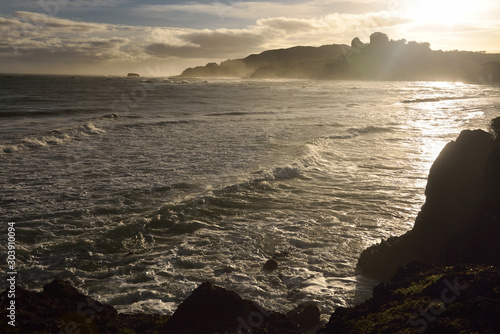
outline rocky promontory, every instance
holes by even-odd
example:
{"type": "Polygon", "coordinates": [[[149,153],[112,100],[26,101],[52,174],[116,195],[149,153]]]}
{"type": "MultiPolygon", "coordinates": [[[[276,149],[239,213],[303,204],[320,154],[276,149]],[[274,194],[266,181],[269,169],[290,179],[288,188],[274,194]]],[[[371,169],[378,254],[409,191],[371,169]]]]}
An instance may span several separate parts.
{"type": "Polygon", "coordinates": [[[265,51],[259,54],[253,54],[241,59],[227,60],[220,63],[209,63],[205,66],[200,66],[184,70],[180,77],[238,77],[261,78],[316,78],[320,76],[324,73],[324,66],[326,62],[335,62],[350,52],[350,47],[347,45],[325,45],[318,47],[304,46],[300,46],[284,49],[271,50],[265,51]]]}
{"type": "Polygon", "coordinates": [[[365,273],[383,280],[388,280],[398,268],[412,261],[417,261],[439,265],[454,265],[462,263],[500,264],[500,245],[498,241],[500,237],[500,140],[498,136],[500,120],[493,120],[493,134],[480,130],[464,130],[456,140],[447,144],[431,167],[426,188],[426,201],[416,219],[413,229],[401,236],[390,238],[365,250],[361,255],[358,264],[359,268],[365,273]]]}
{"type": "Polygon", "coordinates": [[[429,43],[402,40],[391,40],[386,34],[379,32],[374,32],[370,37],[369,43],[364,43],[357,37],[352,40],[351,45],[339,44],[324,45],[319,47],[305,46],[299,46],[286,49],[269,50],[240,59],[227,60],[220,63],[211,63],[184,70],[179,77],[225,77],[305,79],[336,80],[387,80],[410,81],[464,81],[484,84],[500,83],[500,55],[481,52],[432,50],[429,43]]]}

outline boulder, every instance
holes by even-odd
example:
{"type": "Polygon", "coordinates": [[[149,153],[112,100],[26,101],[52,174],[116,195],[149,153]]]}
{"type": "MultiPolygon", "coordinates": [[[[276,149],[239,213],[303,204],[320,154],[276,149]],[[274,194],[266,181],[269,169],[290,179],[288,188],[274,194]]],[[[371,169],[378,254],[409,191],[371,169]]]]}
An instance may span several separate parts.
{"type": "Polygon", "coordinates": [[[305,331],[283,314],[267,310],[248,300],[243,299],[235,293],[207,282],[200,285],[177,309],[171,317],[166,315],[137,313],[133,314],[119,314],[112,306],[103,304],[81,293],[66,281],[55,280],[44,286],[43,292],[35,292],[16,287],[15,306],[15,328],[7,323],[11,320],[7,316],[8,308],[12,300],[9,296],[9,288],[0,294],[0,333],[153,333],[192,334],[239,333],[272,334],[288,333],[293,334],[301,334],[305,331]]]}
{"type": "Polygon", "coordinates": [[[9,319],[4,312],[11,301],[7,290],[0,294],[0,332],[5,333],[115,333],[120,332],[149,333],[160,328],[167,321],[169,316],[137,314],[132,315],[124,314],[118,314],[112,306],[103,304],[88,296],[82,294],[67,281],[55,280],[43,287],[43,292],[35,292],[16,287],[15,300],[16,309],[15,328],[8,324],[9,319]]]}
{"type": "Polygon", "coordinates": [[[267,271],[272,271],[277,269],[278,267],[278,262],[276,260],[272,259],[271,259],[267,261],[266,262],[263,266],[263,269],[267,271]]]}
{"type": "Polygon", "coordinates": [[[500,156],[500,148],[495,148],[488,157],[486,165],[486,182],[485,193],[472,218],[467,223],[464,229],[454,234],[448,241],[446,245],[446,252],[445,265],[451,265],[461,263],[471,263],[500,264],[500,156]]]}
{"type": "Polygon", "coordinates": [[[295,308],[290,311],[286,314],[289,319],[300,326],[303,329],[307,331],[319,325],[320,323],[320,315],[321,315],[319,307],[317,305],[308,303],[304,303],[299,305],[295,308]]]}
{"type": "Polygon", "coordinates": [[[288,319],[285,315],[267,310],[248,300],[242,299],[240,296],[233,292],[212,284],[208,282],[204,282],[196,289],[192,293],[183,303],[181,303],[164,328],[164,333],[187,334],[193,334],[204,333],[208,334],[223,333],[288,333],[292,334],[297,333],[303,333],[299,326],[288,319]]]}

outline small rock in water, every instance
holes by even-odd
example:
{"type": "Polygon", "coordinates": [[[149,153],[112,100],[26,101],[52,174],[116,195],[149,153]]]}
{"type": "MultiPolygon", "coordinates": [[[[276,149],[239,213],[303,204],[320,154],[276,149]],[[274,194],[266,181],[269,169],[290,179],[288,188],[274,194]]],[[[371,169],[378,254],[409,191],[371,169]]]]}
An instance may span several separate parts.
{"type": "Polygon", "coordinates": [[[264,264],[263,269],[265,270],[272,271],[277,269],[278,268],[278,264],[276,260],[272,259],[270,259],[264,264]]]}

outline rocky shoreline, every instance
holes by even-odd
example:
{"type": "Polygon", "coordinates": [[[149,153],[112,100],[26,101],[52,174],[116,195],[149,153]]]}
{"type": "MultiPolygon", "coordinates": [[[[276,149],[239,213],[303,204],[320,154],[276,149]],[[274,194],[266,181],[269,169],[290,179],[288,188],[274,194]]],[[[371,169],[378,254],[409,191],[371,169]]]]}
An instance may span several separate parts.
{"type": "Polygon", "coordinates": [[[45,285],[42,292],[33,292],[16,287],[16,327],[8,324],[8,290],[0,294],[1,313],[0,328],[1,333],[224,333],[323,333],[500,333],[500,200],[500,117],[492,121],[492,134],[479,130],[462,132],[459,137],[444,148],[430,170],[426,192],[426,201],[416,220],[414,228],[402,236],[391,238],[369,248],[362,253],[357,266],[362,272],[386,282],[375,287],[371,299],[353,308],[337,308],[326,325],[320,326],[319,308],[315,305],[300,305],[286,315],[262,308],[251,301],[243,299],[235,293],[207,282],[202,283],[177,309],[172,316],[145,314],[120,314],[113,308],[80,293],[67,282],[57,280],[45,285]]]}

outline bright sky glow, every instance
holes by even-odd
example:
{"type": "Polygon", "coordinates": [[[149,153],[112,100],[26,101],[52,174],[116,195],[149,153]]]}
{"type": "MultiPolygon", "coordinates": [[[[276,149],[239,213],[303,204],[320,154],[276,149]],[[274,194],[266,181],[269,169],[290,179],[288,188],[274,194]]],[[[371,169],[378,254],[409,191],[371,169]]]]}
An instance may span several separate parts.
{"type": "Polygon", "coordinates": [[[454,25],[463,23],[467,21],[470,14],[471,4],[477,6],[479,2],[472,2],[468,0],[444,0],[440,1],[430,0],[422,0],[417,2],[413,5],[414,11],[411,17],[416,23],[423,24],[433,24],[454,25]]]}
{"type": "Polygon", "coordinates": [[[371,33],[378,31],[388,34],[390,38],[431,42],[431,49],[484,51],[500,54],[500,2],[483,0],[470,1],[456,0],[330,0],[287,1],[195,0],[191,1],[131,0],[5,0],[0,3],[0,72],[99,74],[122,74],[126,72],[138,72],[147,75],[166,75],[179,74],[185,67],[205,64],[212,61],[218,62],[230,58],[237,58],[269,49],[289,47],[298,45],[349,44],[355,36],[367,42],[371,33]]]}

